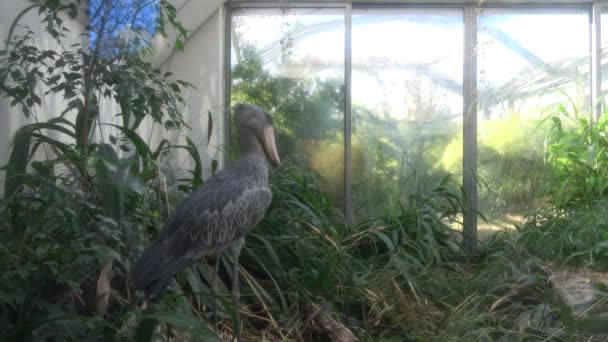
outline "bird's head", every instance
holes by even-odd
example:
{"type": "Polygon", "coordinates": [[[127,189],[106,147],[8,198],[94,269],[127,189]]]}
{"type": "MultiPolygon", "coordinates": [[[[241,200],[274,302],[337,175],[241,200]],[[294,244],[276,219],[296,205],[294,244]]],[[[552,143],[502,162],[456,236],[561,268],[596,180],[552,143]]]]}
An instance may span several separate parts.
{"type": "Polygon", "coordinates": [[[278,154],[274,136],[273,121],[271,115],[255,105],[240,103],[232,107],[237,131],[240,139],[246,132],[252,133],[255,138],[260,142],[263,147],[266,158],[274,167],[280,165],[280,159],[278,154]]]}

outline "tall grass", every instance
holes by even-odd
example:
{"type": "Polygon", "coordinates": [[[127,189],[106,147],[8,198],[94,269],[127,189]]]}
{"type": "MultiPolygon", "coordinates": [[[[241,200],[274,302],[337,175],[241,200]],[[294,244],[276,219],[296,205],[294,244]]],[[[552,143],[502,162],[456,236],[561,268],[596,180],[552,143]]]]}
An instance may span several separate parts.
{"type": "MultiPolygon", "coordinates": [[[[395,214],[364,219],[351,227],[345,226],[343,217],[323,192],[315,175],[287,162],[271,179],[274,201],[265,219],[249,237],[242,257],[244,337],[257,341],[262,335],[269,340],[286,341],[313,340],[311,306],[351,329],[364,341],[414,341],[581,340],[590,335],[577,329],[569,311],[557,300],[543,269],[544,261],[551,260],[600,268],[605,267],[601,240],[605,234],[605,202],[599,202],[587,212],[557,217],[536,215],[516,233],[498,235],[489,240],[480,262],[475,265],[455,261],[463,254],[459,247],[459,235],[449,227],[461,211],[464,199],[459,184],[449,177],[430,185],[420,173],[410,172],[407,178],[419,190],[397,204],[395,214]],[[578,231],[574,222],[585,223],[578,231]],[[594,251],[576,255],[577,250],[594,251]]],[[[22,193],[21,207],[12,207],[11,221],[27,227],[28,235],[15,234],[14,226],[3,228],[2,261],[2,309],[6,317],[3,334],[19,339],[31,331],[41,337],[67,336],[147,340],[158,333],[179,339],[191,336],[211,338],[206,327],[211,317],[210,289],[211,268],[205,260],[178,275],[162,302],[147,312],[138,312],[129,293],[127,278],[129,259],[122,252],[122,235],[111,221],[95,214],[100,208],[82,197],[78,186],[71,188],[65,182],[60,188],[36,173],[31,179],[41,184],[32,192],[22,193]],[[94,315],[94,308],[86,307],[99,272],[91,272],[107,259],[107,249],[99,249],[97,241],[82,233],[83,211],[90,228],[106,231],[117,248],[111,252],[116,261],[109,309],[105,316],[94,315]],[[170,323],[171,329],[153,330],[158,321],[170,323]]],[[[220,319],[223,334],[231,334],[229,295],[231,262],[222,255],[220,319]]],[[[140,207],[133,218],[148,217],[149,224],[154,224],[154,196],[131,198],[140,207]]]]}
{"type": "Polygon", "coordinates": [[[248,238],[242,263],[249,283],[250,316],[264,316],[249,322],[258,331],[261,326],[289,340],[305,339],[310,330],[302,316],[310,305],[320,306],[322,310],[339,321],[345,322],[363,336],[409,336],[405,313],[411,311],[412,307],[396,305],[395,298],[422,303],[427,302],[423,280],[433,269],[445,264],[447,260],[461,254],[457,241],[457,233],[453,232],[449,225],[461,211],[463,201],[459,186],[448,176],[432,186],[425,183],[425,176],[413,172],[406,182],[416,182],[418,191],[401,203],[396,203],[396,215],[365,218],[353,227],[345,226],[343,217],[333,206],[316,181],[316,176],[287,163],[271,180],[274,196],[273,204],[263,222],[248,238]]]}
{"type": "Polygon", "coordinates": [[[608,270],[608,260],[606,252],[608,247],[608,199],[602,199],[588,202],[584,208],[567,209],[556,214],[554,209],[538,211],[528,217],[524,225],[517,227],[517,232],[513,237],[511,243],[519,246],[527,256],[556,263],[589,268],[604,271],[608,270]]]}

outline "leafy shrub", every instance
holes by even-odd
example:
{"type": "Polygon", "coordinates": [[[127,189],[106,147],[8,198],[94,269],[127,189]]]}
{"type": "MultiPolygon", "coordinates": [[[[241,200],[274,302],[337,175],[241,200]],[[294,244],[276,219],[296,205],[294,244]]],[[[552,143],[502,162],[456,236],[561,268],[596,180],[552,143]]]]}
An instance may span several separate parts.
{"type": "MultiPolygon", "coordinates": [[[[183,127],[181,91],[190,85],[185,82],[172,80],[144,60],[150,46],[134,16],[130,26],[115,16],[135,13],[117,11],[110,1],[96,1],[90,24],[74,44],[67,35],[66,20],[74,19],[90,3],[77,0],[45,0],[32,5],[23,10],[12,25],[6,47],[0,51],[0,94],[10,98],[13,106],[20,106],[25,116],[34,119],[34,123],[26,125],[16,133],[9,161],[3,168],[6,172],[5,193],[0,202],[1,269],[0,300],[0,335],[15,340],[64,338],[68,340],[129,338],[136,323],[152,319],[163,321],[200,337],[209,331],[203,324],[176,311],[185,302],[169,303],[156,312],[143,314],[135,309],[136,299],[129,289],[130,260],[139,253],[148,239],[156,233],[170,206],[167,199],[182,190],[188,191],[202,184],[202,167],[196,146],[189,139],[186,146],[171,146],[166,139],[153,148],[135,131],[145,119],[168,127],[183,127]],[[186,149],[196,162],[191,179],[182,179],[176,184],[168,184],[166,162],[173,148],[186,149]],[[45,34],[61,48],[49,50],[37,44],[34,31],[27,29],[22,35],[15,30],[22,14],[37,9],[45,34]],[[45,122],[39,121],[36,114],[42,107],[42,97],[52,95],[66,104],[59,116],[45,122]],[[105,122],[99,106],[102,101],[115,101],[120,107],[119,123],[105,122]],[[114,134],[95,141],[91,137],[109,126],[115,130],[114,134]],[[94,38],[89,45],[80,43],[90,36],[94,38]],[[117,29],[134,33],[128,36],[117,33],[117,29]]],[[[160,14],[153,24],[162,35],[167,25],[175,26],[180,40],[186,32],[176,20],[176,9],[166,0],[155,2],[132,2],[130,6],[151,6],[160,14]]],[[[150,335],[154,325],[136,330],[138,336],[150,335]]]]}
{"type": "MultiPolygon", "coordinates": [[[[113,257],[120,266],[115,268],[124,280],[124,260],[119,253],[125,246],[116,222],[105,216],[102,207],[94,203],[73,181],[47,173],[50,163],[35,164],[37,172],[31,175],[28,184],[31,190],[17,195],[9,200],[1,200],[4,225],[0,230],[0,235],[3,242],[0,248],[2,272],[0,290],[2,294],[0,304],[4,313],[4,321],[0,330],[3,335],[16,340],[32,337],[41,339],[62,336],[74,338],[89,336],[94,329],[99,333],[104,330],[102,318],[79,316],[84,313],[95,313],[95,285],[100,267],[113,257]]],[[[118,288],[125,287],[125,283],[114,285],[118,288]]]]}
{"type": "Polygon", "coordinates": [[[577,112],[570,113],[561,105],[557,114],[550,117],[552,130],[549,135],[549,143],[547,160],[552,170],[552,178],[547,185],[547,191],[556,205],[560,208],[585,205],[608,196],[608,118],[604,115],[596,122],[591,122],[588,118],[579,116],[577,112]]]}

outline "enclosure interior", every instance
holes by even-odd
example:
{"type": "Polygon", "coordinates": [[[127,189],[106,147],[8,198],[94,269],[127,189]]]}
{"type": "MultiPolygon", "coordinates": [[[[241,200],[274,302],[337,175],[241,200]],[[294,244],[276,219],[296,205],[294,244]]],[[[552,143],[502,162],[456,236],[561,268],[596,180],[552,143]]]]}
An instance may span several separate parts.
{"type": "MultiPolygon", "coordinates": [[[[201,2],[175,1],[179,16],[191,33],[184,51],[173,52],[162,44],[152,63],[197,86],[187,91],[184,112],[192,140],[202,146],[203,160],[223,162],[224,146],[230,144],[229,118],[223,112],[235,101],[249,101],[265,106],[277,116],[277,136],[282,154],[309,166],[323,176],[326,191],[344,211],[347,221],[392,210],[393,198],[403,198],[413,191],[410,180],[419,173],[429,174],[429,183],[454,173],[470,196],[463,220],[466,240],[475,241],[477,232],[500,229],[522,223],[524,212],[543,205],[541,185],[547,176],[546,157],[547,144],[536,134],[543,119],[561,103],[573,103],[581,116],[598,117],[606,91],[606,55],[608,7],[600,2],[565,2],[528,5],[494,1],[477,4],[393,4],[384,6],[355,2],[281,2],[242,1],[226,3],[217,0],[201,2]],[[213,118],[213,132],[208,132],[208,116],[213,118]],[[476,210],[483,213],[488,220],[477,220],[476,210]]],[[[13,134],[27,121],[5,98],[0,98],[0,108],[10,115],[0,117],[0,161],[7,163],[13,134]]],[[[1,13],[0,34],[7,35],[12,18],[27,4],[10,1],[1,13]]],[[[39,120],[55,116],[65,104],[51,95],[42,102],[39,120]]],[[[164,138],[162,130],[143,124],[141,133],[157,142],[164,138]]],[[[191,166],[186,152],[177,151],[175,164],[184,170],[191,166]]],[[[108,122],[118,110],[115,103],[102,103],[108,122]]],[[[27,14],[22,22],[41,32],[34,14],[27,14]]],[[[83,30],[85,22],[75,20],[70,27],[75,34],[83,30]]],[[[168,138],[175,142],[184,137],[176,135],[168,138]]],[[[41,46],[48,46],[51,41],[42,39],[41,46]]]]}

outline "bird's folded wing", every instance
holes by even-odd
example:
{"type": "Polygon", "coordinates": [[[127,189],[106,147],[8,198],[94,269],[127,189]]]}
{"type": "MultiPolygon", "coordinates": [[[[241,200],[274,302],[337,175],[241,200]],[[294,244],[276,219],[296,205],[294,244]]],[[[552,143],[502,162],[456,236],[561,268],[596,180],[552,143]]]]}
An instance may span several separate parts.
{"type": "Polygon", "coordinates": [[[235,240],[244,237],[263,217],[271,201],[271,193],[264,178],[257,176],[248,169],[237,168],[230,170],[224,170],[208,180],[203,186],[195,191],[179,205],[161,231],[158,237],[145,251],[135,266],[134,282],[138,288],[145,288],[158,279],[178,272],[205,255],[214,254],[235,240]]]}
{"type": "Polygon", "coordinates": [[[251,181],[247,182],[242,179],[238,182],[231,182],[217,187],[209,186],[199,192],[193,193],[183,206],[179,208],[172,219],[164,228],[162,233],[163,259],[164,263],[173,263],[180,267],[186,261],[194,261],[206,255],[213,254],[222,249],[232,242],[246,235],[263,217],[271,201],[271,193],[269,188],[265,186],[260,186],[251,181]]]}

